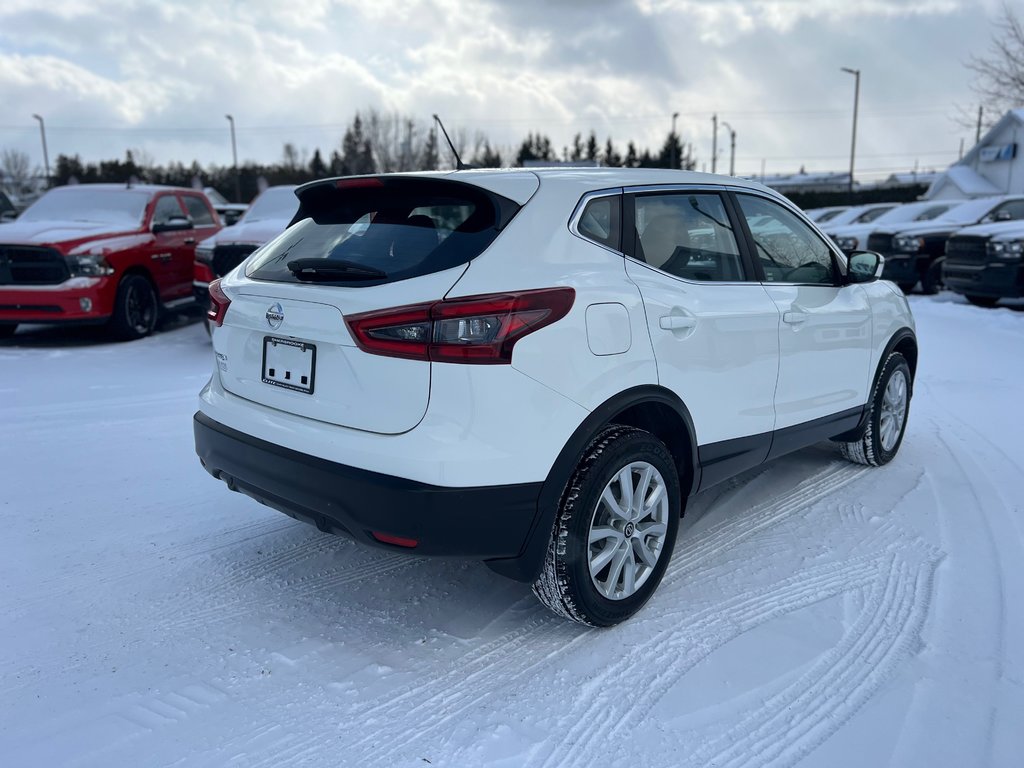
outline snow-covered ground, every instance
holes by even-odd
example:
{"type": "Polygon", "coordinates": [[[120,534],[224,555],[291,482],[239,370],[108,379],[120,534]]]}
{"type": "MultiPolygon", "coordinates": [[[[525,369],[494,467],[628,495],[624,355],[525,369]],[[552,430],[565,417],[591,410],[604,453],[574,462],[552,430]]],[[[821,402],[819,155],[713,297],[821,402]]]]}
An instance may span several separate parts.
{"type": "Polygon", "coordinates": [[[493,574],[481,564],[411,558],[361,547],[293,521],[225,488],[201,469],[192,448],[191,417],[212,360],[202,327],[186,323],[144,341],[116,345],[93,333],[29,329],[0,347],[0,766],[555,766],[1021,766],[1024,759],[1024,311],[980,310],[945,296],[914,299],[922,357],[906,440],[896,461],[877,471],[846,464],[827,443],[780,460],[692,500],[666,581],[640,616],[610,631],[587,630],[549,615],[523,586],[493,574]]]}

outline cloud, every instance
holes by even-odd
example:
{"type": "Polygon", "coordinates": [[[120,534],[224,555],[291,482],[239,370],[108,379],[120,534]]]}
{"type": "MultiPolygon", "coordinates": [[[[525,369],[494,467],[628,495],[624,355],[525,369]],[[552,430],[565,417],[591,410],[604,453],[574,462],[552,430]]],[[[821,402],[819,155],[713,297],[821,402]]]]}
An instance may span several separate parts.
{"type": "Polygon", "coordinates": [[[426,123],[433,112],[442,114],[450,128],[485,132],[495,145],[517,144],[529,130],[546,132],[560,148],[578,131],[654,147],[662,143],[674,112],[680,112],[679,129],[705,162],[710,151],[711,113],[716,112],[738,131],[739,171],[757,172],[764,157],[773,171],[843,166],[848,144],[852,82],[838,67],[853,66],[864,70],[861,135],[865,167],[910,165],[925,152],[942,148],[941,164],[951,160],[960,134],[948,119],[953,103],[969,103],[968,76],[959,62],[986,45],[991,30],[985,15],[997,0],[892,0],[586,0],[305,0],[299,5],[270,0],[236,0],[202,5],[171,0],[6,0],[0,7],[0,147],[13,146],[38,154],[33,112],[44,114],[51,134],[51,154],[77,152],[89,160],[122,155],[127,147],[140,147],[156,159],[225,163],[230,155],[224,113],[235,115],[242,157],[274,161],[286,140],[308,149],[334,149],[355,111],[369,106],[411,114],[426,123]]]}

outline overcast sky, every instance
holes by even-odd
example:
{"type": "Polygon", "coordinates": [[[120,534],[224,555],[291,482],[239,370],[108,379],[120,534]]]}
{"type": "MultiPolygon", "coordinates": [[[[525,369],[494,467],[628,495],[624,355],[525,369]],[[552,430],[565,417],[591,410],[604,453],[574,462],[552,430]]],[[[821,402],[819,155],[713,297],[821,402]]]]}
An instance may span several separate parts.
{"type": "MultiPolygon", "coordinates": [[[[737,174],[786,172],[801,168],[842,170],[848,166],[854,80],[840,66],[863,70],[857,166],[867,176],[915,167],[944,167],[956,159],[961,138],[971,147],[975,132],[956,124],[957,106],[974,109],[966,58],[987,48],[999,0],[229,0],[204,2],[179,0],[4,0],[0,5],[0,147],[21,149],[43,164],[35,112],[46,119],[51,161],[58,153],[79,154],[87,160],[123,157],[126,148],[141,149],[153,160],[229,164],[231,155],[227,112],[235,117],[240,160],[276,161],[286,140],[308,151],[334,149],[356,110],[372,107],[409,114],[425,123],[437,111],[451,130],[482,131],[500,148],[519,143],[528,131],[546,132],[560,149],[578,132],[596,131],[602,143],[610,135],[622,151],[630,138],[653,149],[662,143],[676,111],[682,141],[693,144],[699,167],[710,166],[713,112],[737,131],[737,174]]],[[[719,171],[728,169],[728,135],[720,131],[719,171]]]]}

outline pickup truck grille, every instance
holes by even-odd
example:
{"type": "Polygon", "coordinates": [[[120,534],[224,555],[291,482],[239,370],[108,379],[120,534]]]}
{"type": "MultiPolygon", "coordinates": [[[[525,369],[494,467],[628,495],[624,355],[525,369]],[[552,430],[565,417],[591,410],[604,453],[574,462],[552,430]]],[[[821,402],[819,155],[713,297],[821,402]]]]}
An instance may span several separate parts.
{"type": "Polygon", "coordinates": [[[953,262],[969,264],[984,264],[987,260],[987,246],[988,238],[984,237],[963,235],[951,237],[947,242],[946,247],[947,262],[953,262]]]}
{"type": "Polygon", "coordinates": [[[246,258],[260,246],[253,244],[227,244],[215,246],[212,259],[212,266],[215,276],[222,277],[240,264],[246,258]]]}
{"type": "Polygon", "coordinates": [[[70,272],[64,257],[56,249],[41,247],[17,245],[0,245],[0,285],[40,285],[59,284],[70,278],[70,272]]]}
{"type": "Polygon", "coordinates": [[[892,248],[893,236],[885,233],[871,233],[868,238],[867,245],[867,250],[878,252],[884,254],[892,253],[892,248]]]}

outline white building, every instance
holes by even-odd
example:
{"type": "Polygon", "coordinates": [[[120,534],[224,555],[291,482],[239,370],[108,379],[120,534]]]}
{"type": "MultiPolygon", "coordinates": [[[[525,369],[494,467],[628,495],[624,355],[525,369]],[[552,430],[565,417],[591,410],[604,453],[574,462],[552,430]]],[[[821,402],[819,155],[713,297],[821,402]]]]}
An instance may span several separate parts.
{"type": "Polygon", "coordinates": [[[962,159],[938,176],[924,195],[925,199],[962,199],[1024,192],[1024,154],[1020,150],[1020,143],[1024,138],[1024,107],[1010,111],[1000,119],[962,159]]]}

